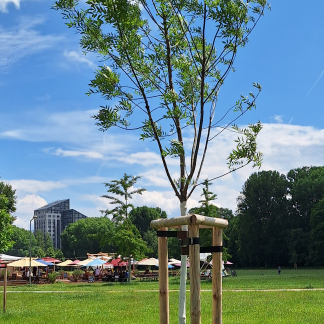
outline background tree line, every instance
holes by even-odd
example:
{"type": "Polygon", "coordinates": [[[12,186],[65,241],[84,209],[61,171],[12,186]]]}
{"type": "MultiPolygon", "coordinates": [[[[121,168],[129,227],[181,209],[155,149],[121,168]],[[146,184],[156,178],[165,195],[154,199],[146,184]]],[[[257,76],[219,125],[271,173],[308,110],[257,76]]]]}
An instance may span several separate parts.
{"type": "Polygon", "coordinates": [[[231,220],[227,231],[228,239],[227,243],[228,251],[232,256],[232,260],[237,264],[244,267],[253,266],[269,267],[273,266],[294,264],[303,265],[324,265],[324,167],[303,167],[291,170],[285,175],[275,171],[265,171],[252,174],[245,183],[238,199],[238,206],[236,216],[231,220]]]}
{"type": "MultiPolygon", "coordinates": [[[[285,175],[275,171],[265,171],[254,173],[247,179],[237,200],[237,209],[235,214],[229,209],[217,207],[211,202],[216,199],[216,195],[209,191],[210,181],[205,181],[199,207],[192,208],[189,212],[215,217],[225,218],[229,220],[229,226],[224,232],[225,259],[227,257],[238,266],[247,267],[271,267],[279,265],[284,266],[295,264],[313,266],[324,265],[324,167],[304,167],[291,170],[285,175]]],[[[83,219],[68,225],[61,235],[62,250],[54,250],[49,234],[44,236],[38,231],[32,237],[32,254],[41,257],[46,255],[60,258],[85,258],[87,253],[95,253],[101,251],[120,253],[122,244],[120,240],[127,235],[132,238],[134,244],[140,240],[145,256],[152,257],[157,257],[157,237],[156,232],[150,228],[150,222],[155,219],[166,218],[167,214],[158,207],[154,208],[144,206],[131,209],[127,218],[127,222],[116,222],[116,218],[100,217],[83,219]]],[[[15,242],[7,253],[19,256],[28,255],[29,247],[29,231],[13,226],[11,240],[15,242]]],[[[176,258],[180,257],[180,242],[175,238],[169,238],[169,255],[176,258]]],[[[201,246],[211,245],[211,232],[207,230],[201,230],[201,246]]],[[[14,191],[10,191],[7,201],[11,201],[10,211],[14,211],[14,191]]],[[[126,239],[124,245],[128,244],[126,239]]]]}

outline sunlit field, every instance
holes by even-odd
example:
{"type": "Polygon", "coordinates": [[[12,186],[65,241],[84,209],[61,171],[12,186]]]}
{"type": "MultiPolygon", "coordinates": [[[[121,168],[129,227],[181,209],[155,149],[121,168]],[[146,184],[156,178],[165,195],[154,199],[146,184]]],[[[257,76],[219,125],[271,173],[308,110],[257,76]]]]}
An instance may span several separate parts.
{"type": "MultiPolygon", "coordinates": [[[[7,302],[7,312],[0,315],[0,323],[88,323],[92,322],[99,323],[121,324],[159,323],[158,282],[134,282],[130,284],[110,284],[104,283],[86,284],[67,284],[59,283],[52,285],[41,285],[13,287],[8,287],[7,302]]],[[[282,270],[280,277],[274,268],[273,270],[237,270],[238,277],[228,277],[223,279],[223,323],[315,323],[324,323],[324,310],[323,306],[324,294],[324,275],[324,270],[320,269],[312,270],[282,270]]],[[[201,283],[202,317],[202,323],[211,323],[212,311],[211,303],[212,297],[210,280],[201,283]]],[[[178,287],[180,281],[176,278],[170,278],[170,323],[177,324],[178,287]]],[[[190,323],[189,316],[189,291],[187,295],[188,323],[190,323]]],[[[3,293],[0,299],[2,305],[3,293]]]]}

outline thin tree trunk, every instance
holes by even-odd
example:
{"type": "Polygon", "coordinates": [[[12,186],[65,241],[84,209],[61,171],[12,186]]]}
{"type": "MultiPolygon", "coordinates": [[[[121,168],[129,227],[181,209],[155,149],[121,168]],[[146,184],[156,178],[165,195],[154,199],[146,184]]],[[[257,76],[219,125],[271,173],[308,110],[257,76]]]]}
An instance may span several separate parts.
{"type": "Polygon", "coordinates": [[[129,254],[128,259],[128,279],[127,279],[130,284],[132,278],[131,277],[131,257],[129,254]]]}
{"type": "Polygon", "coordinates": [[[4,279],[3,297],[3,313],[7,312],[6,311],[6,305],[7,289],[7,264],[5,264],[4,279]]]}
{"type": "MultiPolygon", "coordinates": [[[[181,255],[181,260],[180,279],[179,300],[179,324],[186,324],[186,291],[187,269],[187,255],[181,255]]],[[[187,201],[185,201],[180,203],[181,216],[186,216],[187,212],[187,201]]],[[[180,227],[182,231],[188,231],[188,225],[184,225],[180,227]]]]}

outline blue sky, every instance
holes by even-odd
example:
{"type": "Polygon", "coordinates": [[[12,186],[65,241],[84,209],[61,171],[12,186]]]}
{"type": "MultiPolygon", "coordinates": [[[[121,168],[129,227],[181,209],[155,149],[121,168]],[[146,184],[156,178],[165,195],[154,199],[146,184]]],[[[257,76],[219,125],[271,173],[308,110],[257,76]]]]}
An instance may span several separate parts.
{"type": "MultiPolygon", "coordinates": [[[[50,9],[52,1],[32,0],[0,0],[0,147],[1,151],[0,164],[1,179],[11,184],[17,191],[18,200],[15,225],[27,228],[34,209],[56,200],[70,198],[71,207],[89,216],[100,216],[100,210],[110,207],[106,199],[99,197],[105,193],[103,182],[121,178],[124,173],[143,176],[137,186],[146,188],[147,192],[133,199],[134,206],[160,206],[171,217],[180,215],[179,204],[165,177],[158,154],[152,144],[140,141],[136,135],[113,130],[105,133],[99,132],[90,116],[96,113],[99,106],[106,104],[100,96],[86,96],[89,81],[93,78],[98,58],[93,54],[83,55],[78,44],[79,36],[66,27],[59,12],[50,9]]],[[[241,93],[246,95],[252,88],[252,82],[259,82],[263,88],[255,109],[237,123],[242,125],[259,120],[265,125],[258,139],[260,149],[264,155],[264,162],[261,170],[277,170],[283,174],[293,168],[314,165],[324,165],[324,123],[323,104],[324,82],[324,1],[313,0],[310,5],[290,0],[283,1],[275,0],[271,2],[272,10],[263,17],[251,36],[249,44],[238,53],[235,67],[237,71],[229,76],[220,93],[220,100],[225,105],[232,105],[241,93]]],[[[235,210],[237,198],[244,182],[254,170],[248,167],[214,182],[212,189],[218,196],[217,205],[235,210]]],[[[226,172],[226,159],[234,137],[227,134],[211,144],[201,179],[210,178],[226,172]]],[[[201,189],[197,188],[188,204],[189,208],[199,204],[201,189]]],[[[177,173],[177,161],[174,162],[173,174],[177,173]]]]}

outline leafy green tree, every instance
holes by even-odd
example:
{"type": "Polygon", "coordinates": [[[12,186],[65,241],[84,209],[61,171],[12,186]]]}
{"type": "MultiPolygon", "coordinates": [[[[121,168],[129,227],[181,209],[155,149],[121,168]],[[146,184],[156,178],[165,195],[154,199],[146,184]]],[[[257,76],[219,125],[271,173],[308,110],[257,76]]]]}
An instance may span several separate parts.
{"type": "Polygon", "coordinates": [[[324,196],[312,209],[311,213],[310,222],[311,229],[310,234],[310,250],[308,263],[313,264],[317,266],[320,266],[324,265],[324,196]]]}
{"type": "Polygon", "coordinates": [[[224,241],[224,246],[226,246],[228,254],[229,255],[231,256],[230,260],[235,264],[238,266],[240,265],[239,248],[239,235],[240,231],[238,223],[238,217],[235,217],[232,212],[232,217],[228,218],[229,223],[228,227],[225,231],[226,235],[228,239],[224,241]]]}
{"type": "MultiPolygon", "coordinates": [[[[94,78],[91,82],[89,93],[101,93],[105,99],[116,103],[113,107],[103,106],[95,117],[102,132],[113,126],[127,130],[140,130],[139,139],[155,141],[168,179],[181,205],[181,214],[186,215],[186,203],[199,183],[199,178],[206,155],[208,144],[231,125],[242,136],[237,139],[237,147],[230,153],[228,162],[231,172],[251,162],[258,167],[261,162],[261,154],[257,152],[256,137],[261,129],[261,124],[250,125],[245,129],[239,129],[233,122],[252,108],[261,89],[260,84],[254,84],[258,93],[246,96],[241,95],[231,109],[216,109],[221,87],[230,71],[235,71],[233,64],[239,49],[247,44],[249,35],[263,14],[267,0],[251,0],[246,2],[239,0],[204,1],[192,0],[136,0],[132,1],[126,0],[107,1],[103,0],[87,1],[86,9],[80,9],[76,0],[57,0],[52,8],[61,10],[69,28],[75,28],[82,36],[80,44],[84,52],[97,52],[105,64],[99,67],[94,78]],[[178,180],[174,181],[169,168],[169,157],[178,157],[180,172],[178,180]],[[184,137],[183,128],[192,128],[192,136],[184,137]],[[189,156],[189,164],[185,159],[189,156]]],[[[179,323],[185,323],[185,277],[182,272],[179,323]]],[[[183,256],[184,267],[186,261],[183,256]]]]}
{"type": "MultiPolygon", "coordinates": [[[[29,255],[29,247],[30,235],[29,231],[19,227],[13,226],[13,233],[12,238],[14,242],[14,244],[8,252],[8,254],[10,254],[16,256],[25,257],[29,255]]],[[[35,247],[36,243],[35,239],[32,234],[31,241],[32,251],[33,253],[33,248],[35,247]]]]}
{"type": "MultiPolygon", "coordinates": [[[[117,248],[118,253],[123,257],[127,256],[129,261],[130,259],[129,256],[132,254],[133,258],[142,259],[149,252],[146,242],[142,238],[137,228],[133,225],[129,219],[126,219],[124,222],[116,225],[115,235],[112,237],[112,241],[117,248]]],[[[130,268],[131,263],[129,262],[129,275],[131,272],[130,268]]],[[[128,276],[131,277],[131,275],[128,276]]]]}
{"type": "Polygon", "coordinates": [[[37,230],[34,234],[35,238],[37,242],[37,246],[44,251],[45,249],[44,234],[39,230],[37,230]]]}
{"type": "Polygon", "coordinates": [[[299,265],[300,264],[306,264],[309,257],[310,250],[314,251],[314,246],[310,247],[311,240],[310,235],[311,230],[314,229],[311,225],[311,215],[313,207],[324,197],[324,167],[303,167],[295,169],[289,171],[287,175],[291,208],[291,217],[293,221],[292,227],[292,232],[289,238],[289,246],[290,254],[296,252],[299,265]]]}
{"type": "Polygon", "coordinates": [[[38,258],[43,258],[47,256],[51,256],[49,255],[47,255],[45,251],[40,247],[36,245],[35,247],[32,247],[32,255],[37,257],[38,258]]]}
{"type": "Polygon", "coordinates": [[[55,258],[61,260],[61,261],[65,261],[65,257],[61,249],[57,249],[55,252],[55,258]]]}
{"type": "Polygon", "coordinates": [[[9,184],[7,184],[2,181],[0,181],[0,196],[5,196],[7,200],[5,204],[5,210],[10,214],[14,213],[16,210],[16,201],[17,197],[15,196],[16,190],[12,189],[12,186],[9,184]]]}
{"type": "Polygon", "coordinates": [[[115,246],[110,242],[114,234],[114,224],[109,218],[103,217],[95,217],[93,218],[82,219],[74,223],[69,224],[61,234],[62,252],[66,258],[86,258],[88,253],[98,253],[99,250],[103,251],[116,252],[115,246]]]}
{"type": "Polygon", "coordinates": [[[159,208],[152,208],[145,206],[141,207],[137,207],[131,210],[129,214],[129,218],[139,231],[142,237],[143,237],[145,233],[149,230],[150,230],[150,225],[151,221],[156,219],[163,218],[167,218],[167,214],[159,208]]]}
{"type": "Polygon", "coordinates": [[[288,209],[288,183],[285,175],[280,174],[276,171],[264,171],[257,173],[253,173],[245,183],[241,195],[238,199],[238,221],[240,252],[241,263],[245,266],[272,266],[281,265],[287,263],[289,259],[287,251],[287,238],[290,226],[288,209]]]}
{"type": "Polygon", "coordinates": [[[294,210],[295,216],[295,228],[302,228],[306,233],[310,231],[310,223],[311,211],[314,205],[318,203],[324,196],[324,167],[303,167],[288,171],[287,178],[289,181],[289,193],[291,197],[291,202],[294,210]]]}
{"type": "Polygon", "coordinates": [[[14,242],[12,239],[13,231],[13,223],[15,219],[11,214],[11,213],[15,212],[16,208],[16,199],[15,192],[9,184],[5,184],[4,182],[0,181],[0,253],[5,252],[13,246],[14,242]]]}
{"type": "Polygon", "coordinates": [[[46,232],[44,236],[44,250],[47,251],[49,249],[53,248],[54,251],[53,244],[53,243],[50,233],[46,232]]]}
{"type": "Polygon", "coordinates": [[[8,211],[9,209],[9,201],[4,195],[0,195],[0,253],[5,252],[13,246],[14,242],[12,239],[13,230],[13,226],[12,226],[14,219],[14,217],[10,215],[8,211]]]}
{"type": "Polygon", "coordinates": [[[143,240],[146,242],[149,249],[148,254],[147,252],[148,257],[158,257],[158,241],[156,231],[150,228],[150,224],[152,220],[163,218],[167,218],[167,214],[158,207],[154,208],[147,207],[146,205],[142,207],[137,207],[131,210],[129,214],[129,218],[134,225],[138,229],[143,240]]]}
{"type": "Polygon", "coordinates": [[[53,247],[54,246],[49,246],[46,250],[45,252],[46,256],[54,258],[55,256],[55,251],[53,247]]]}
{"type": "Polygon", "coordinates": [[[144,233],[142,237],[143,239],[146,243],[148,248],[147,255],[150,258],[157,258],[158,256],[158,240],[156,231],[152,229],[150,229],[145,232],[144,233]]]}

